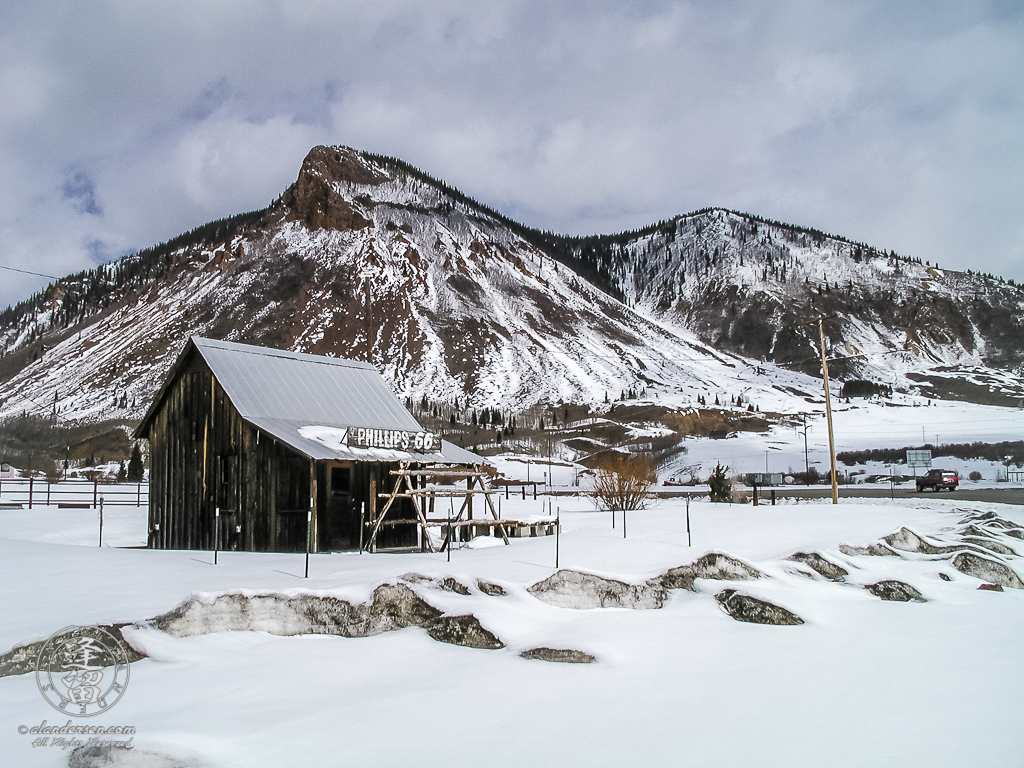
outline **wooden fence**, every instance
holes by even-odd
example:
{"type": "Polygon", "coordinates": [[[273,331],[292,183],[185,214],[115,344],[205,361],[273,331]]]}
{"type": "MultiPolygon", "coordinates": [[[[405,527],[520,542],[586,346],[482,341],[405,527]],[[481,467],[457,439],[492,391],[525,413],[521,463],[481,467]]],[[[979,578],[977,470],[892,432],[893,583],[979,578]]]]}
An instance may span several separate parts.
{"type": "Polygon", "coordinates": [[[19,478],[0,480],[0,506],[28,508],[47,506],[55,506],[59,508],[97,508],[102,497],[104,506],[148,506],[149,483],[116,483],[82,480],[72,480],[56,483],[49,483],[45,479],[19,478]]]}

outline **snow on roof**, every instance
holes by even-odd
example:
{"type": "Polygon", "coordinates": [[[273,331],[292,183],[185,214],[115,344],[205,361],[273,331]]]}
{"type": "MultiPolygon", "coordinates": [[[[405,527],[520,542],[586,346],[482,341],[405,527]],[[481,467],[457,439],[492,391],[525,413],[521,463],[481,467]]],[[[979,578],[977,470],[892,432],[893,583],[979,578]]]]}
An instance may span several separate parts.
{"type": "Polygon", "coordinates": [[[140,438],[147,435],[150,422],[169,387],[182,369],[191,349],[195,349],[204,360],[242,418],[311,458],[374,461],[412,460],[429,463],[484,463],[482,458],[443,440],[441,452],[418,453],[391,449],[349,447],[342,439],[348,426],[419,433],[423,430],[372,364],[196,337],[192,337],[179,356],[136,433],[140,438]]]}

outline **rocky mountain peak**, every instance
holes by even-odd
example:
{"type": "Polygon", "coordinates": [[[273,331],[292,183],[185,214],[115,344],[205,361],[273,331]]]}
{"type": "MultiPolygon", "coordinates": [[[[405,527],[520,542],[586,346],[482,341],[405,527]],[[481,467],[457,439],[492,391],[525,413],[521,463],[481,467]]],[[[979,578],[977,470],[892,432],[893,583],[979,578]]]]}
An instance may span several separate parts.
{"type": "Polygon", "coordinates": [[[358,230],[372,226],[372,222],[357,212],[339,191],[339,186],[376,186],[388,180],[388,176],[382,173],[354,149],[346,147],[316,146],[309,152],[303,162],[296,182],[288,188],[282,196],[282,203],[289,209],[288,220],[301,222],[311,230],[324,229],[342,231],[358,230]]]}

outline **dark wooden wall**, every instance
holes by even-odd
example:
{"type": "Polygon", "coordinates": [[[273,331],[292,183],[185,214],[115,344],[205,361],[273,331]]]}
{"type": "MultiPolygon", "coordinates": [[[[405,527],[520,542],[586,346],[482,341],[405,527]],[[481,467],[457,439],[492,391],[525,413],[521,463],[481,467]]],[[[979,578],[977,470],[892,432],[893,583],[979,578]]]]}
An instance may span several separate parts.
{"type": "MultiPolygon", "coordinates": [[[[360,506],[364,503],[368,522],[385,503],[374,494],[390,492],[396,479],[388,473],[399,465],[326,461],[315,462],[243,420],[198,352],[193,350],[156,411],[149,426],[150,454],[149,547],[165,549],[205,549],[300,552],[307,547],[307,513],[312,496],[315,507],[309,539],[312,552],[357,548],[360,506]],[[349,493],[340,495],[332,487],[332,468],[345,468],[349,493]],[[220,510],[218,531],[216,511],[220,510]]],[[[418,537],[414,524],[385,527],[378,538],[378,547],[415,546],[418,537]]],[[[402,498],[387,519],[416,518],[410,501],[402,498]]]]}
{"type": "Polygon", "coordinates": [[[307,516],[312,478],[311,460],[256,429],[242,419],[199,354],[194,351],[176,380],[172,383],[149,428],[150,452],[150,546],[156,548],[187,549],[214,549],[256,551],[304,551],[306,546],[307,516]],[[215,510],[220,507],[219,542],[215,526],[215,510]]]}

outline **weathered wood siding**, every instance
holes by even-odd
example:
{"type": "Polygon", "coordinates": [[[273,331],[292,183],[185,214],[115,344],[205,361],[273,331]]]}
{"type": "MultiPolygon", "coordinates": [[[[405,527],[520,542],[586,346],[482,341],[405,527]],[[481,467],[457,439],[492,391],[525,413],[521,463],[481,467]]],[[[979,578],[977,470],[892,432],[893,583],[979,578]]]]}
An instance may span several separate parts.
{"type": "Polygon", "coordinates": [[[150,425],[150,546],[156,548],[185,549],[213,549],[255,551],[305,551],[308,507],[313,476],[311,460],[256,429],[240,416],[201,357],[194,352],[168,390],[150,425]],[[217,507],[220,511],[219,533],[215,524],[217,507]]]}

